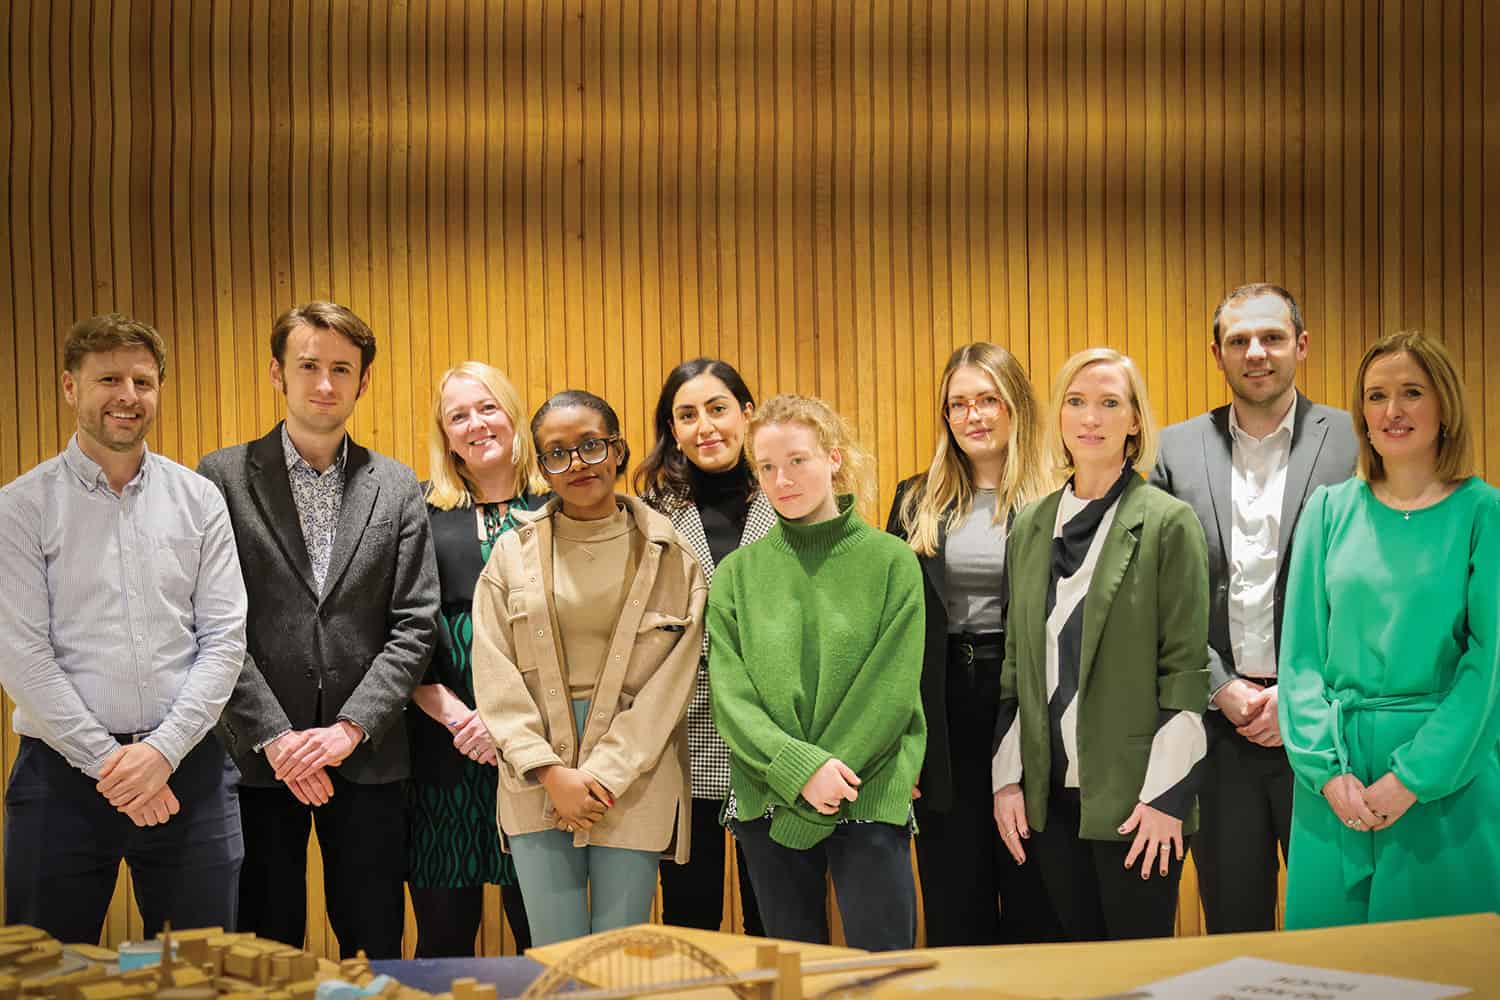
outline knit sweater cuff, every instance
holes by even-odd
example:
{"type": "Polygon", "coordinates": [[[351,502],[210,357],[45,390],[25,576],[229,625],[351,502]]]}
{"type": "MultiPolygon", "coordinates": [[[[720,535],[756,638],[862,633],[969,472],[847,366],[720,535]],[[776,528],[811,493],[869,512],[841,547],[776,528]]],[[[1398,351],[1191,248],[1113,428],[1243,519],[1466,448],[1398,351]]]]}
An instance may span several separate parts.
{"type": "Polygon", "coordinates": [[[796,803],[808,781],[819,768],[833,756],[815,745],[794,739],[789,739],[770,761],[765,778],[767,785],[785,803],[796,803]]]}

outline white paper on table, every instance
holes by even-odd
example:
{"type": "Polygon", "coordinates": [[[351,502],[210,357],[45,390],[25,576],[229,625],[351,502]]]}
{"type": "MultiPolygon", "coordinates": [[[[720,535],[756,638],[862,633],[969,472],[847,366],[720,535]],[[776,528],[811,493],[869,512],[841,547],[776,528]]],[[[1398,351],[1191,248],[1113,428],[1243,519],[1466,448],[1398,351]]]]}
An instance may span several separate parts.
{"type": "Polygon", "coordinates": [[[1291,964],[1250,957],[1240,957],[1098,1000],[1438,1000],[1470,993],[1469,988],[1421,981],[1291,964]]]}

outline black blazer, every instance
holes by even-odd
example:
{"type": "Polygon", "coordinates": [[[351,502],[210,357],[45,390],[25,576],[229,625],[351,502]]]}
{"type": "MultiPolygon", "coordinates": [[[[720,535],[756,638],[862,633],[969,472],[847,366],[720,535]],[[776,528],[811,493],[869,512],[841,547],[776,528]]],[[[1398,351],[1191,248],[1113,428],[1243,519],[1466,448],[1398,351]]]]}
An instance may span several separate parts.
{"type": "Polygon", "coordinates": [[[246,663],[220,721],[219,735],[239,767],[244,785],[274,787],[273,769],[255,748],[285,730],[331,725],[343,717],[359,725],[369,738],[339,766],[341,777],[368,785],[405,779],[410,771],[403,711],[432,653],[439,586],[427,512],[412,470],[349,441],[345,469],[345,489],[324,591],[318,595],[288,479],[279,425],[262,439],[212,452],[197,469],[220,489],[226,500],[249,596],[246,663]]]}
{"type": "MultiPolygon", "coordinates": [[[[938,554],[931,556],[917,555],[924,576],[925,618],[924,658],[920,686],[922,703],[928,729],[925,759],[918,784],[922,795],[917,804],[924,810],[946,812],[951,808],[953,797],[953,774],[950,729],[946,705],[947,649],[946,569],[942,554],[945,532],[940,526],[938,554]]],[[[899,516],[905,496],[924,476],[917,475],[898,483],[885,530],[905,541],[908,536],[899,516]]],[[[987,697],[982,711],[992,721],[985,731],[986,737],[991,734],[998,708],[1000,676],[997,667],[992,685],[982,688],[987,697]]],[[[1003,574],[996,582],[1003,606],[1008,608],[1009,597],[1008,577],[1003,574]]]]}
{"type": "MultiPolygon", "coordinates": [[[[1228,593],[1232,551],[1233,505],[1232,442],[1228,404],[1164,429],[1150,482],[1191,506],[1202,524],[1207,542],[1210,588],[1209,649],[1210,691],[1216,691],[1239,674],[1233,659],[1228,617],[1228,593]]],[[[1314,403],[1299,392],[1296,399],[1291,446],[1283,494],[1279,543],[1280,561],[1274,589],[1274,642],[1279,652],[1286,589],[1294,531],[1303,506],[1315,487],[1339,483],[1353,475],[1358,449],[1349,415],[1344,411],[1314,403]]]]}

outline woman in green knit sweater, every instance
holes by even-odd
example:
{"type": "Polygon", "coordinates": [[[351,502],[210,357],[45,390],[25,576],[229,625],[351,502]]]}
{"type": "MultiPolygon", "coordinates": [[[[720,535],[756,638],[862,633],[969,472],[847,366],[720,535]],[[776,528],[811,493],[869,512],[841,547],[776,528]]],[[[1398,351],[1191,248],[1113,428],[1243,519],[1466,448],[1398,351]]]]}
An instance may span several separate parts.
{"type": "Polygon", "coordinates": [[[752,466],[779,518],[765,539],[732,552],[716,569],[708,605],[710,683],[715,723],[731,752],[731,791],[724,814],[744,850],[766,932],[773,937],[826,944],[826,879],[832,873],[848,944],[873,951],[914,947],[916,904],[910,857],[911,800],[926,748],[919,689],[924,637],[924,602],[919,564],[906,544],[864,523],[853,504],[863,458],[844,421],[821,400],[783,394],[756,411],[746,442],[752,466]]]}

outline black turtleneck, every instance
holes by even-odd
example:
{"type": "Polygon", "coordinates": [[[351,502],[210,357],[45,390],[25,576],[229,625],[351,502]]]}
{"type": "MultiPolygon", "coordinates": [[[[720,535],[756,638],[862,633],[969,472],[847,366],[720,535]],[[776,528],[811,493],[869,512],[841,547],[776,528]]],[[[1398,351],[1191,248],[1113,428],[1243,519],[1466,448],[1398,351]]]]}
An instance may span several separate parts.
{"type": "Polygon", "coordinates": [[[706,472],[688,462],[688,468],[694,501],[699,512],[715,567],[739,545],[748,513],[751,486],[742,467],[737,466],[723,472],[706,472]]]}

